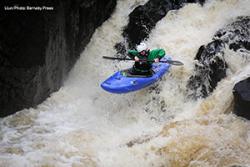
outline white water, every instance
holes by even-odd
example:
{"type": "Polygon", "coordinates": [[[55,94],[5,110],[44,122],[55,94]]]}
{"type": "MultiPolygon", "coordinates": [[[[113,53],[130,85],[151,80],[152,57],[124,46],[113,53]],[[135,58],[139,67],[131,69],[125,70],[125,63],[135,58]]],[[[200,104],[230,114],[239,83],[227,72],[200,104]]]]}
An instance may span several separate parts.
{"type": "Polygon", "coordinates": [[[97,29],[90,42],[67,79],[63,87],[35,109],[28,109],[0,120],[0,166],[14,167],[39,166],[80,166],[89,167],[93,166],[106,167],[169,166],[173,167],[184,166],[219,166],[229,166],[235,164],[250,165],[250,123],[230,114],[232,110],[232,88],[236,82],[250,76],[250,66],[237,53],[227,50],[225,56],[229,65],[228,76],[219,83],[216,89],[210,97],[196,101],[185,98],[186,83],[192,72],[193,64],[193,59],[199,47],[211,41],[214,33],[240,15],[250,15],[250,1],[244,0],[210,1],[203,7],[196,4],[190,4],[179,10],[171,12],[156,25],[147,42],[151,48],[162,47],[175,59],[183,61],[186,66],[180,67],[172,67],[170,72],[159,82],[153,86],[144,90],[124,95],[115,95],[104,92],[98,85],[116,70],[131,66],[130,62],[112,62],[101,59],[104,55],[108,56],[116,54],[113,45],[121,40],[122,27],[127,23],[128,15],[136,5],[145,3],[147,1],[131,0],[124,1],[120,0],[112,17],[97,29]]]}

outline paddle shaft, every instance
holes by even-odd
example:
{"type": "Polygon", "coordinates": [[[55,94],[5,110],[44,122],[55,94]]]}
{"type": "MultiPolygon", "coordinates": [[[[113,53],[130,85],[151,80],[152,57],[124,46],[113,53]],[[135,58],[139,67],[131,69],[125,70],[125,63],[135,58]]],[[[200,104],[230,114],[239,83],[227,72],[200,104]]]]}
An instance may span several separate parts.
{"type": "MultiPolygon", "coordinates": [[[[111,60],[121,60],[126,61],[124,60],[132,61],[136,61],[134,59],[126,58],[121,58],[113,57],[103,56],[103,58],[111,60]]],[[[183,65],[183,63],[179,61],[169,60],[165,60],[167,61],[160,61],[158,62],[164,63],[168,63],[174,65],[183,65]]],[[[145,60],[144,60],[140,60],[138,61],[145,62],[145,60]]],[[[147,61],[150,62],[155,62],[153,61],[147,61]]]]}

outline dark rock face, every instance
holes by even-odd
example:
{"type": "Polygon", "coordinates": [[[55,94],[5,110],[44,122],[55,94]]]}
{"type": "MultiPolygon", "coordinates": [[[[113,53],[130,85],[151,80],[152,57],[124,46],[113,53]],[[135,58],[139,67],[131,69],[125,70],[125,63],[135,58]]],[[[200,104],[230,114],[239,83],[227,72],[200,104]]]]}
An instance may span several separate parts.
{"type": "Polygon", "coordinates": [[[199,60],[198,61],[195,65],[195,74],[190,77],[187,87],[191,89],[192,90],[190,94],[188,94],[194,97],[205,97],[216,87],[218,82],[223,78],[226,77],[226,71],[227,65],[225,61],[223,56],[224,54],[223,50],[224,48],[224,43],[220,40],[216,40],[204,46],[204,45],[200,47],[197,54],[196,55],[195,60],[199,60]]]}
{"type": "Polygon", "coordinates": [[[80,29],[79,36],[79,40],[80,49],[83,50],[83,49],[89,41],[96,28],[99,26],[110,16],[114,9],[116,5],[116,0],[77,0],[82,2],[80,3],[79,16],[79,31],[80,29]]]}
{"type": "Polygon", "coordinates": [[[229,47],[229,49],[236,51],[240,51],[244,55],[250,57],[249,53],[250,47],[249,48],[250,36],[250,17],[249,16],[245,17],[241,17],[237,18],[234,22],[228,25],[224,28],[218,31],[213,38],[213,41],[206,45],[201,46],[197,53],[195,58],[196,62],[194,70],[194,74],[190,78],[188,82],[187,87],[189,90],[188,95],[195,98],[200,97],[208,97],[209,93],[213,91],[219,81],[225,77],[226,77],[227,64],[224,58],[224,53],[225,47],[229,47]]]}
{"type": "Polygon", "coordinates": [[[236,115],[243,117],[249,120],[250,120],[250,77],[246,79],[239,82],[235,85],[233,89],[234,101],[234,111],[236,115]]]}
{"type": "Polygon", "coordinates": [[[1,9],[0,26],[0,113],[0,117],[6,116],[24,108],[33,107],[45,100],[51,93],[59,89],[67,74],[74,64],[82,51],[89,41],[96,28],[106,19],[110,16],[116,4],[116,0],[71,0],[59,1],[45,0],[43,1],[30,1],[26,4],[24,1],[10,2],[0,2],[1,9]],[[23,11],[19,10],[4,10],[4,6],[14,7],[15,6],[46,6],[53,7],[53,10],[41,10],[43,11],[27,10],[23,11]]]}
{"type": "Polygon", "coordinates": [[[166,15],[169,10],[175,10],[180,8],[186,3],[196,3],[198,2],[202,4],[206,1],[204,0],[174,0],[176,1],[170,0],[149,0],[145,5],[141,5],[137,7],[130,13],[129,18],[129,22],[127,26],[125,27],[122,35],[127,41],[116,44],[115,48],[117,49],[118,53],[124,54],[126,50],[125,48],[125,44],[123,43],[128,43],[128,48],[133,48],[143,40],[147,38],[152,29],[155,27],[156,23],[160,20],[166,15]]]}

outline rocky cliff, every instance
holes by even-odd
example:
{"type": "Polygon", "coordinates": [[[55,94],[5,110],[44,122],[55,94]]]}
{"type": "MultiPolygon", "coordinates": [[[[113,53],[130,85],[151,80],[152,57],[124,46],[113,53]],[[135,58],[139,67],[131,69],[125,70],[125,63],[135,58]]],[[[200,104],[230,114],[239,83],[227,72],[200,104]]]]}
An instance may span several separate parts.
{"type": "Polygon", "coordinates": [[[225,56],[224,52],[227,47],[233,51],[237,51],[241,53],[240,55],[244,56],[248,61],[250,54],[249,56],[250,46],[250,19],[249,15],[244,17],[239,17],[230,24],[226,26],[226,27],[222,29],[217,31],[212,40],[209,44],[201,46],[197,53],[195,58],[196,62],[194,70],[194,74],[190,78],[187,86],[189,90],[189,95],[195,98],[200,97],[207,97],[214,89],[219,81],[227,76],[226,71],[228,67],[227,63],[224,56],[225,56]]]}
{"type": "Polygon", "coordinates": [[[79,56],[81,52],[89,41],[96,28],[105,20],[110,16],[116,4],[116,0],[71,0],[59,1],[45,0],[43,1],[31,1],[27,2],[23,1],[1,1],[0,8],[1,6],[0,27],[0,113],[0,117],[6,116],[24,108],[33,107],[45,100],[51,93],[59,89],[63,82],[67,74],[74,64],[79,56]],[[29,11],[27,7],[50,7],[50,10],[46,9],[38,10],[38,8],[30,8],[29,11]]]}

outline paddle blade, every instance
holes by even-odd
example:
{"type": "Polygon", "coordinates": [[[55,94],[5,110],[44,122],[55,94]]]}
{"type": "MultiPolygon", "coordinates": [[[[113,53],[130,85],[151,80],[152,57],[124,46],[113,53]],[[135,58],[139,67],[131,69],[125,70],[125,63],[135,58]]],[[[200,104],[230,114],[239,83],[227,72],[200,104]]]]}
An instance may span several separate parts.
{"type": "Polygon", "coordinates": [[[159,61],[162,63],[167,63],[173,65],[179,66],[184,65],[182,62],[174,60],[167,60],[165,61],[159,61]]]}
{"type": "Polygon", "coordinates": [[[168,63],[172,65],[180,66],[185,65],[183,63],[179,61],[169,60],[168,63]]]}

